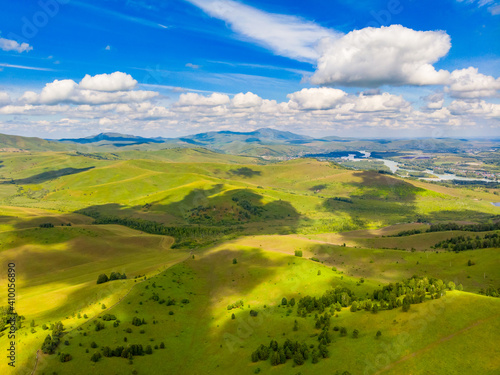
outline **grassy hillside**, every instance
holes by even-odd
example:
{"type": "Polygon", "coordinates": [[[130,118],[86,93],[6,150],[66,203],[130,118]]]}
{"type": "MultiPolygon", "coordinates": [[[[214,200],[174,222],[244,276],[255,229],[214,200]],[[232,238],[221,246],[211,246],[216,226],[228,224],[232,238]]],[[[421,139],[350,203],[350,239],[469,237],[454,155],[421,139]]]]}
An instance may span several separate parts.
{"type": "MultiPolygon", "coordinates": [[[[0,242],[0,262],[6,266],[10,261],[16,263],[16,311],[27,318],[24,327],[18,333],[18,373],[28,373],[22,368],[33,365],[31,359],[48,332],[41,327],[60,320],[69,327],[75,327],[85,321],[82,317],[85,313],[90,318],[102,311],[101,304],[112,305],[121,299],[135,283],[134,276],[155,273],[185,258],[185,253],[169,249],[174,240],[168,237],[148,235],[120,226],[88,226],[89,218],[78,215],[59,215],[38,210],[9,207],[2,207],[0,242]],[[104,273],[109,274],[113,272],[127,273],[128,279],[110,282],[99,286],[95,282],[99,274],[104,273]],[[54,228],[39,228],[39,223],[54,223],[54,228]],[[30,332],[30,320],[35,320],[35,334],[30,332]]],[[[6,290],[7,281],[6,274],[1,272],[0,287],[6,290]]],[[[7,297],[4,293],[0,299],[0,306],[6,306],[7,297]]],[[[1,335],[0,344],[3,348],[7,342],[7,335],[1,335]]],[[[2,361],[0,369],[5,374],[6,362],[2,361]]]]}
{"type": "MultiPolygon", "coordinates": [[[[254,241],[263,243],[257,247],[242,243],[226,244],[208,250],[140,284],[118,305],[105,312],[115,315],[120,322],[117,328],[106,322],[104,330],[95,332],[93,323],[83,325],[83,330],[68,333],[69,345],[62,350],[72,355],[73,361],[61,364],[55,356],[46,360],[46,372],[55,370],[60,374],[71,374],[83,367],[102,373],[129,373],[133,371],[150,374],[177,373],[193,374],[254,373],[258,371],[286,374],[299,372],[303,374],[342,372],[348,370],[351,374],[398,373],[403,369],[416,374],[426,373],[447,374],[459,371],[465,363],[473,373],[484,373],[498,364],[487,353],[498,353],[493,338],[500,328],[497,323],[500,300],[459,292],[449,292],[439,300],[430,300],[418,305],[413,305],[408,313],[403,313],[400,308],[375,314],[365,311],[351,312],[346,307],[332,317],[332,342],[329,347],[330,357],[313,364],[309,360],[299,368],[293,369],[293,360],[275,367],[267,361],[251,362],[251,353],[261,344],[268,345],[272,339],[282,343],[287,339],[317,346],[319,330],[315,328],[315,313],[302,318],[297,316],[297,306],[280,306],[283,297],[299,299],[307,294],[319,297],[324,291],[336,286],[349,288],[362,297],[377,288],[382,279],[374,276],[360,284],[359,279],[320,263],[272,250],[263,237],[254,241]],[[107,346],[112,348],[131,344],[151,345],[153,354],[144,356],[134,356],[132,361],[121,358],[102,358],[96,364],[89,361],[92,354],[107,346]],[[444,353],[449,342],[455,344],[462,342],[444,367],[435,366],[439,357],[432,353],[438,351],[444,353]],[[471,363],[465,348],[480,339],[485,343],[480,359],[471,363]],[[334,326],[346,326],[348,333],[347,337],[340,337],[334,326]],[[133,316],[145,320],[146,324],[138,327],[131,324],[133,316]],[[151,298],[156,294],[161,299],[177,301],[169,306],[151,298]],[[243,306],[228,310],[227,306],[241,301],[243,306]],[[359,330],[359,338],[352,338],[353,329],[359,330]],[[249,316],[250,309],[258,311],[257,317],[249,316]],[[428,358],[428,361],[413,360],[413,356],[428,358]],[[379,340],[375,337],[378,329],[383,334],[379,340]],[[294,321],[298,321],[298,331],[293,331],[294,321]],[[97,348],[90,347],[92,342],[98,344],[97,348]],[[166,349],[159,348],[163,342],[166,349]]],[[[402,277],[406,272],[398,272],[397,277],[402,277]]]]}
{"type": "Polygon", "coordinates": [[[0,134],[0,151],[11,151],[15,152],[40,151],[55,151],[70,150],[76,147],[73,145],[65,145],[58,142],[48,141],[40,138],[30,137],[25,137],[12,135],[0,134]]]}
{"type": "MultiPolygon", "coordinates": [[[[302,373],[396,374],[456,374],[466,367],[470,373],[493,374],[499,368],[495,337],[499,335],[498,314],[500,299],[476,294],[481,290],[500,288],[500,252],[496,247],[456,252],[430,248],[439,241],[473,232],[447,231],[392,237],[402,231],[427,228],[431,222],[490,223],[498,221],[499,208],[492,205],[496,190],[451,188],[368,171],[354,171],[329,162],[301,159],[273,163],[260,159],[216,153],[202,148],[174,148],[154,151],[2,153],[0,173],[0,259],[3,265],[15,260],[17,272],[17,312],[26,318],[18,333],[18,374],[32,373],[36,353],[51,332],[50,325],[61,320],[66,330],[54,356],[39,352],[36,374],[121,373],[155,374],[302,373]],[[401,307],[387,308],[378,300],[379,312],[350,311],[351,305],[303,313],[299,300],[307,295],[318,298],[337,286],[363,306],[382,287],[400,282],[407,290],[390,301],[397,304],[416,291],[405,284],[415,275],[440,286],[436,293],[434,284],[404,313],[401,307]],[[274,339],[281,345],[288,338],[318,353],[322,329],[316,329],[317,318],[331,312],[329,356],[313,364],[310,356],[300,368],[293,359],[274,367],[269,360],[252,362],[251,354],[274,339]],[[150,345],[152,353],[129,358],[107,357],[91,361],[92,356],[110,346],[150,345]],[[128,278],[97,284],[99,274],[125,273],[128,278]],[[73,359],[63,363],[57,353],[70,354],[73,359]],[[348,334],[344,338],[335,327],[346,327],[348,334]],[[297,304],[281,305],[283,297],[297,304]],[[464,291],[453,290],[451,282],[464,291]]],[[[7,335],[0,335],[0,347],[7,345],[7,335]]],[[[4,361],[0,366],[1,373],[9,371],[4,361]]],[[[3,273],[0,288],[7,288],[3,273]]],[[[0,306],[7,302],[4,294],[0,306]]]]}

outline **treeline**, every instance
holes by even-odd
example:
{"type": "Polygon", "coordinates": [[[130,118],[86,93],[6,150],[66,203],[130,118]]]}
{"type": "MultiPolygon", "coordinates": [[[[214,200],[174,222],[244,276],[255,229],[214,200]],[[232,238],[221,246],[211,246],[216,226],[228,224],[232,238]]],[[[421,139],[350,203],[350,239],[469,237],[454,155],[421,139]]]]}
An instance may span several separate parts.
{"type": "Polygon", "coordinates": [[[111,273],[109,277],[105,274],[100,274],[97,279],[97,284],[101,284],[110,281],[118,280],[122,279],[126,279],[127,277],[125,273],[123,274],[118,273],[120,272],[111,272],[111,273]]]}
{"type": "Polygon", "coordinates": [[[271,340],[270,345],[265,345],[261,344],[251,355],[252,362],[265,361],[270,360],[272,366],[284,364],[291,358],[296,365],[303,365],[310,357],[312,362],[313,363],[318,363],[320,358],[329,358],[329,352],[326,344],[320,343],[317,348],[313,345],[308,345],[305,343],[293,342],[288,339],[281,345],[276,340],[271,340]]]}
{"type": "Polygon", "coordinates": [[[351,204],[353,203],[352,199],[343,197],[335,197],[331,199],[333,199],[333,200],[351,204]]]}
{"type": "Polygon", "coordinates": [[[157,222],[153,221],[135,218],[125,218],[116,216],[102,215],[98,212],[89,210],[81,210],[80,213],[94,218],[94,224],[116,224],[126,226],[130,228],[142,231],[148,233],[175,237],[176,243],[171,248],[186,247],[202,244],[214,238],[231,232],[231,228],[217,228],[194,226],[177,227],[167,226],[157,222]]]}
{"type": "Polygon", "coordinates": [[[321,313],[328,307],[335,305],[335,309],[340,309],[343,307],[348,307],[356,298],[351,290],[347,288],[337,286],[336,288],[325,292],[322,297],[316,298],[308,295],[300,299],[298,303],[297,315],[305,317],[308,314],[314,311],[318,311],[321,313]]]}
{"type": "Polygon", "coordinates": [[[428,229],[424,230],[417,229],[402,231],[396,234],[388,237],[399,237],[412,235],[417,234],[434,232],[451,231],[461,231],[482,232],[491,231],[500,229],[500,221],[493,223],[471,224],[443,223],[441,224],[432,224],[428,229]]]}
{"type": "Polygon", "coordinates": [[[500,288],[496,289],[493,287],[489,287],[486,289],[480,289],[479,294],[487,296],[496,297],[496,298],[500,297],[500,288]]]}
{"type": "Polygon", "coordinates": [[[492,234],[487,234],[482,238],[477,235],[474,239],[470,236],[465,237],[463,235],[449,239],[441,241],[435,244],[433,248],[441,248],[451,250],[457,252],[467,250],[483,249],[484,248],[500,247],[500,237],[497,232],[492,234]]]}
{"type": "Polygon", "coordinates": [[[463,289],[461,283],[458,287],[452,282],[446,283],[439,279],[423,277],[417,277],[415,276],[400,283],[391,283],[379,289],[373,291],[372,296],[372,300],[381,304],[380,308],[389,310],[407,304],[416,304],[424,302],[427,294],[429,294],[432,299],[437,299],[445,295],[446,290],[463,289]],[[399,297],[404,296],[403,302],[399,297]]]}

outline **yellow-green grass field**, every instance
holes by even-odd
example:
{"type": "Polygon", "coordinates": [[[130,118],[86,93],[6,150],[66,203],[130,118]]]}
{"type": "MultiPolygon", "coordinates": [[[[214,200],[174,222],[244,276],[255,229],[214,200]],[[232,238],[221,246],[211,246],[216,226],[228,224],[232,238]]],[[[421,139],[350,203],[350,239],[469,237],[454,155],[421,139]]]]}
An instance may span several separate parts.
{"type": "MultiPolygon", "coordinates": [[[[73,152],[3,153],[0,174],[0,264],[17,263],[17,312],[27,318],[17,337],[17,369],[12,373],[29,374],[33,370],[35,355],[49,331],[41,327],[62,320],[67,332],[58,350],[73,355],[72,361],[62,364],[57,356],[40,355],[36,374],[130,374],[135,370],[140,374],[253,374],[259,367],[263,373],[288,374],[332,373],[348,371],[352,374],[459,374],[461,369],[480,374],[494,374],[499,369],[498,350],[493,344],[499,335],[498,316],[500,299],[476,295],[480,288],[500,287],[500,249],[492,248],[455,253],[429,248],[438,241],[470,232],[436,232],[403,237],[387,237],[404,230],[425,229],[429,223],[449,222],[481,223],[498,221],[499,209],[490,203],[498,200],[493,190],[452,188],[365,171],[348,170],[333,163],[301,159],[275,163],[256,158],[219,154],[201,149],[174,148],[155,151],[125,151],[112,153],[78,154],[73,152]],[[292,369],[292,361],[274,368],[267,362],[251,363],[250,354],[261,344],[288,338],[317,345],[314,315],[304,318],[295,317],[297,308],[277,307],[283,297],[299,299],[306,294],[318,297],[331,287],[344,286],[364,298],[385,284],[399,282],[414,275],[440,278],[463,286],[464,291],[450,291],[443,298],[412,306],[407,314],[401,308],[374,314],[363,311],[352,313],[345,307],[331,323],[348,327],[349,337],[336,337],[330,348],[331,358],[292,369]],[[187,228],[210,227],[229,229],[230,235],[210,238],[201,245],[171,249],[174,238],[148,234],[118,225],[95,225],[90,217],[80,214],[89,210],[108,216],[139,218],[187,228]],[[156,346],[164,342],[167,349],[154,349],[152,355],[134,357],[132,364],[121,358],[104,358],[94,364],[89,357],[103,346],[138,344],[156,346]],[[106,321],[104,331],[93,330],[98,314],[114,314],[121,321],[118,327],[106,321]],[[125,272],[129,279],[96,284],[99,273],[125,272]],[[152,300],[153,292],[161,299],[175,298],[175,306],[152,300]],[[147,325],[137,327],[130,325],[133,317],[145,318],[147,325]],[[243,307],[229,310],[227,306],[243,300],[243,307]],[[350,336],[353,329],[361,331],[358,340],[350,336]],[[258,317],[249,317],[251,308],[259,311],[258,317]],[[291,330],[297,318],[300,330],[291,330]],[[303,252],[303,257],[294,256],[295,249],[303,252]],[[49,222],[54,228],[38,227],[49,222]],[[100,348],[89,348],[94,340],[100,348]],[[374,339],[379,329],[383,337],[374,339]],[[30,321],[36,321],[31,334],[30,321]]],[[[6,289],[5,272],[1,272],[0,288],[6,289]]],[[[0,362],[0,374],[9,371],[5,361],[0,362]]],[[[0,335],[0,347],[7,346],[7,337],[0,335]]],[[[6,296],[0,296],[0,306],[6,305],[6,296]]]]}
{"type": "MultiPolygon", "coordinates": [[[[30,209],[9,207],[2,207],[2,230],[0,234],[0,264],[6,269],[1,271],[0,288],[7,291],[7,264],[11,262],[15,263],[16,275],[16,311],[27,318],[24,327],[18,333],[17,359],[19,368],[27,365],[47,334],[41,327],[60,320],[70,328],[83,323],[83,318],[77,318],[77,314],[86,315],[90,318],[102,311],[101,304],[111,306],[122,298],[135,283],[134,276],[155,274],[168,267],[186,258],[187,254],[182,251],[169,249],[174,240],[170,237],[145,234],[125,227],[113,225],[95,226],[84,224],[89,219],[79,215],[57,215],[53,213],[30,209]],[[127,274],[128,279],[110,282],[100,285],[96,285],[97,276],[102,273],[109,274],[114,271],[127,274]],[[56,226],[52,228],[38,228],[40,222],[53,222],[56,226]],[[35,320],[35,334],[30,333],[30,320],[35,320]],[[71,226],[57,226],[57,223],[71,223],[71,226]]],[[[5,307],[7,300],[6,292],[0,297],[0,305],[5,307]]],[[[7,334],[0,337],[0,345],[4,348],[7,342],[7,334]]],[[[6,364],[4,360],[0,365],[3,374],[6,364]]]]}
{"type": "Polygon", "coordinates": [[[293,368],[293,361],[274,367],[267,361],[252,363],[249,356],[261,344],[267,345],[274,339],[281,343],[286,339],[317,345],[317,334],[322,331],[314,329],[314,313],[305,318],[296,316],[297,307],[279,307],[282,297],[321,296],[325,290],[337,286],[346,286],[362,297],[377,287],[379,279],[373,277],[360,284],[356,278],[332,270],[329,266],[280,251],[268,250],[264,242],[262,247],[245,246],[240,243],[227,243],[206,250],[135,287],[123,301],[105,313],[115,314],[120,321],[118,328],[106,321],[106,329],[96,332],[93,323],[85,324],[82,331],[72,331],[67,335],[70,344],[60,350],[73,356],[73,361],[62,363],[54,356],[43,358],[43,373],[72,374],[85,367],[89,372],[128,374],[135,370],[140,374],[252,374],[259,367],[263,373],[284,374],[309,374],[342,372],[348,370],[351,374],[400,373],[425,374],[458,374],[466,364],[472,373],[493,374],[499,364],[497,358],[499,350],[494,341],[500,330],[498,323],[500,300],[457,291],[449,292],[439,300],[431,300],[412,306],[409,312],[403,313],[400,308],[375,314],[364,311],[353,313],[346,307],[332,319],[332,326],[346,326],[348,337],[341,337],[335,332],[328,359],[322,359],[317,365],[309,362],[300,367],[293,368]],[[153,355],[134,356],[132,363],[122,358],[102,358],[96,364],[90,361],[91,355],[105,346],[113,347],[135,344],[158,346],[163,342],[167,348],[153,349],[153,355]],[[171,306],[152,300],[153,292],[166,299],[176,299],[176,304],[171,306]],[[482,339],[482,350],[474,350],[475,357],[469,356],[467,347],[482,339]],[[144,318],[147,324],[139,327],[131,325],[132,317],[144,318]],[[455,351],[449,354],[452,360],[443,357],[449,343],[455,345],[455,351]],[[228,310],[227,306],[243,299],[243,307],[228,310]],[[260,313],[257,317],[250,317],[249,312],[253,308],[260,313]],[[352,338],[353,329],[359,330],[359,339],[352,338]],[[379,340],[374,337],[378,329],[383,333],[379,340]],[[296,319],[299,326],[298,332],[292,329],[296,319]],[[99,348],[90,348],[93,341],[99,348]],[[186,298],[190,303],[180,302],[186,298]],[[446,362],[438,367],[440,361],[446,362]]]}

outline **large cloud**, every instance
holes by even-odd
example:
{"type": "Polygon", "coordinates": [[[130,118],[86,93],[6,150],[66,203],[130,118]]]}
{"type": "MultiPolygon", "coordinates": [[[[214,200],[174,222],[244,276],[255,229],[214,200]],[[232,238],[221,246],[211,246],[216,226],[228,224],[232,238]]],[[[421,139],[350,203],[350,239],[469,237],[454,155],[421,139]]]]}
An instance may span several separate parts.
{"type": "Polygon", "coordinates": [[[365,87],[374,87],[386,84],[397,85],[428,85],[443,84],[447,82],[449,77],[449,72],[442,70],[436,71],[432,64],[447,54],[451,46],[450,38],[444,31],[417,31],[398,25],[394,25],[387,27],[375,28],[371,27],[353,31],[339,39],[328,39],[321,41],[321,56],[318,61],[317,70],[311,79],[312,83],[322,85],[339,85],[365,87]]]}
{"type": "Polygon", "coordinates": [[[261,98],[257,95],[250,92],[245,93],[247,94],[240,93],[234,96],[232,100],[231,100],[233,107],[238,108],[249,108],[256,107],[260,106],[263,102],[263,99],[261,98]]]}
{"type": "Polygon", "coordinates": [[[111,103],[116,103],[139,102],[151,99],[159,95],[153,91],[131,90],[137,83],[130,75],[118,72],[109,75],[105,74],[94,76],[86,75],[79,85],[74,81],[69,79],[63,80],[56,80],[45,85],[40,94],[30,91],[25,92],[21,97],[20,101],[30,104],[41,104],[52,105],[60,103],[86,104],[95,105],[111,103]]]}
{"type": "Polygon", "coordinates": [[[84,89],[100,91],[121,91],[132,90],[137,85],[137,81],[133,79],[131,75],[118,71],[111,74],[101,74],[93,76],[87,75],[83,78],[79,84],[80,88],[84,89]]]}
{"type": "Polygon", "coordinates": [[[451,73],[451,82],[450,86],[446,88],[446,91],[450,93],[451,96],[458,98],[466,98],[470,99],[477,98],[498,96],[500,88],[500,78],[496,79],[492,76],[488,76],[478,73],[478,69],[470,66],[468,69],[456,70],[451,73]]]}
{"type": "Polygon", "coordinates": [[[292,93],[287,96],[290,100],[291,107],[296,108],[310,110],[316,110],[329,109],[335,107],[347,94],[341,90],[330,88],[312,88],[310,89],[304,89],[298,92],[292,93]]]}
{"type": "Polygon", "coordinates": [[[21,44],[14,40],[4,39],[6,38],[0,38],[0,49],[4,51],[15,51],[19,53],[32,51],[30,50],[34,49],[27,43],[21,43],[21,44]]]}

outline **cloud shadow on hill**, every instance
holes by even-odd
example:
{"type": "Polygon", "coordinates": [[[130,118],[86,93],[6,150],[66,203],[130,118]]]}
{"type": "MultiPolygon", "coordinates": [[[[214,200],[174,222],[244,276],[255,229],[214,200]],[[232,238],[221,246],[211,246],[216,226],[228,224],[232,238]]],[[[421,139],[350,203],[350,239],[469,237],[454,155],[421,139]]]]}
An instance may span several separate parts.
{"type": "Polygon", "coordinates": [[[80,173],[85,172],[96,167],[93,166],[85,168],[64,168],[52,171],[43,172],[26,178],[14,180],[15,181],[2,182],[2,184],[9,184],[13,183],[21,185],[36,184],[45,182],[56,179],[63,176],[76,174],[80,173]]]}

